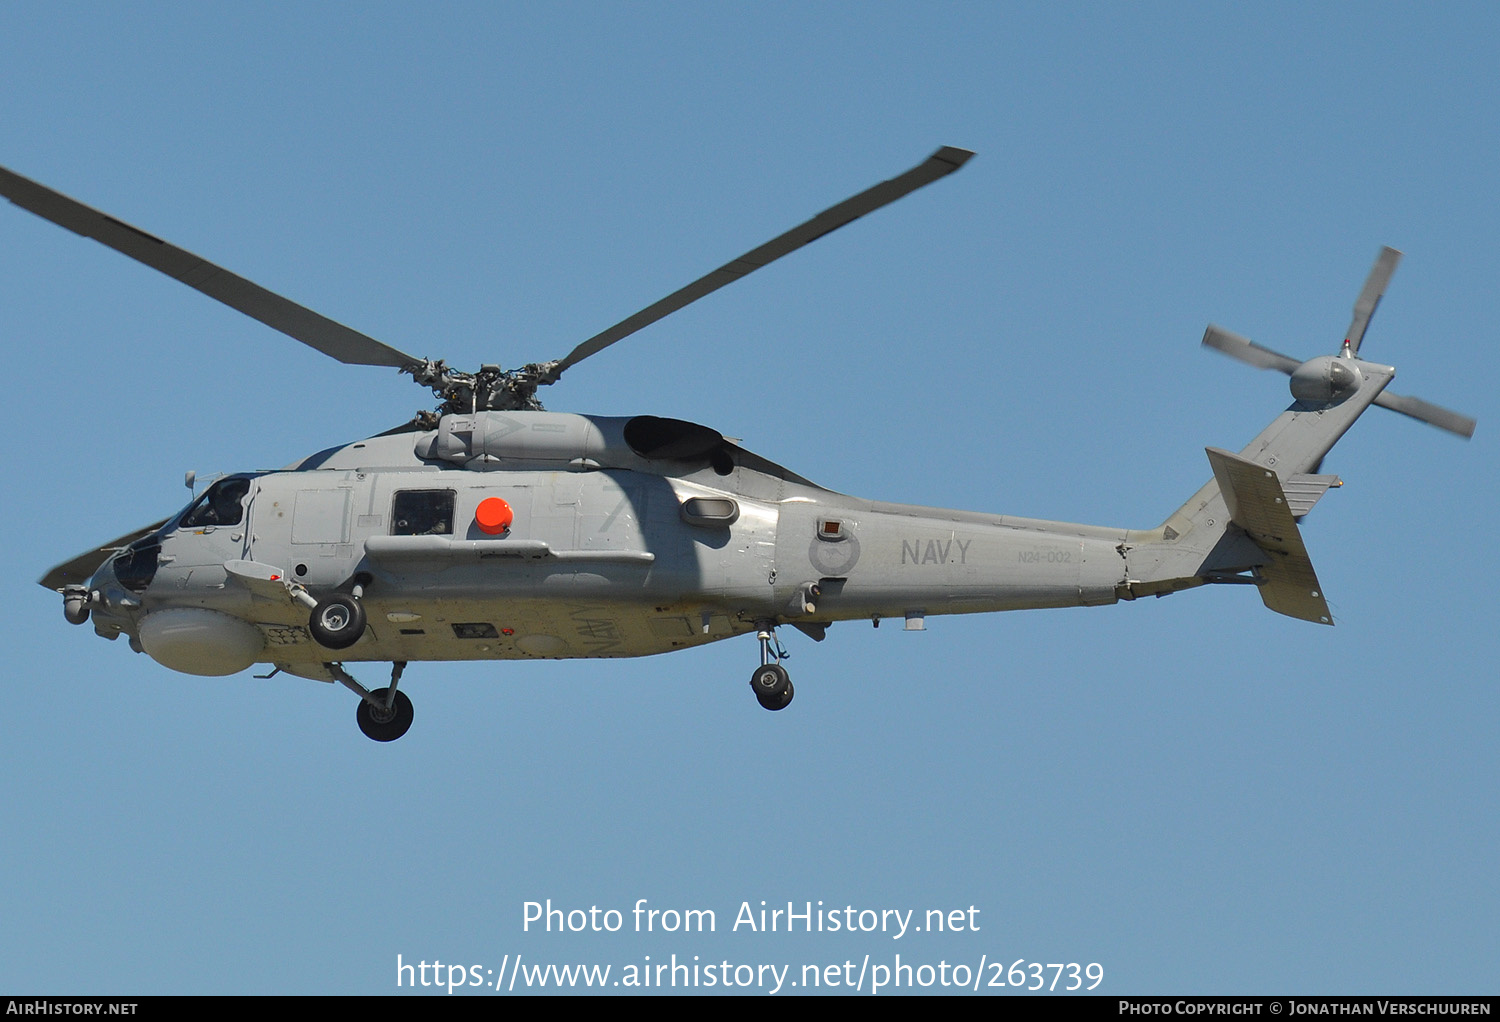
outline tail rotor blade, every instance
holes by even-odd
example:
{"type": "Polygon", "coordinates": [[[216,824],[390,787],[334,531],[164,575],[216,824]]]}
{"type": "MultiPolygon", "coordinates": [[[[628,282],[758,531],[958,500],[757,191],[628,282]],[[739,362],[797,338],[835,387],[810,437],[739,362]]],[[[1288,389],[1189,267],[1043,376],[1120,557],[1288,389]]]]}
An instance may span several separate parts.
{"type": "Polygon", "coordinates": [[[1472,438],[1477,420],[1416,398],[1383,391],[1375,398],[1375,404],[1401,413],[1466,438],[1472,438]]]}
{"type": "Polygon", "coordinates": [[[1352,354],[1357,355],[1365,332],[1402,255],[1400,251],[1388,247],[1383,247],[1354,306],[1353,318],[1346,334],[1344,346],[1352,354]]]}
{"type": "MultiPolygon", "coordinates": [[[[1382,248],[1354,306],[1354,316],[1339,355],[1351,358],[1356,357],[1365,332],[1402,256],[1400,251],[1387,246],[1382,248]]],[[[1291,376],[1305,363],[1255,343],[1247,338],[1211,324],[1204,334],[1202,344],[1256,367],[1277,370],[1291,376]]],[[[1471,438],[1476,427],[1476,419],[1419,399],[1382,390],[1373,398],[1373,403],[1465,438],[1471,438]]],[[[1297,397],[1297,382],[1294,377],[1293,392],[1297,397]]]]}
{"type": "Polygon", "coordinates": [[[1202,341],[1203,346],[1212,348],[1258,368],[1277,370],[1290,375],[1301,365],[1301,361],[1264,347],[1238,334],[1210,325],[1207,329],[1202,341]]]}

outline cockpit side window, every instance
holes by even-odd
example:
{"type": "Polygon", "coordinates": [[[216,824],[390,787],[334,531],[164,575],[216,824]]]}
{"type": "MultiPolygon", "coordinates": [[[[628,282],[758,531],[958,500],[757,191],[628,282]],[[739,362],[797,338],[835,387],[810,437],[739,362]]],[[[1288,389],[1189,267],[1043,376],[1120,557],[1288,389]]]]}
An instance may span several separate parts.
{"type": "Polygon", "coordinates": [[[154,533],[133,542],[113,560],[113,569],[116,577],[127,590],[138,594],[144,592],[152,580],[158,568],[161,545],[160,534],[154,533]]]}
{"type": "Polygon", "coordinates": [[[180,524],[180,528],[201,528],[213,526],[225,526],[241,524],[244,512],[243,501],[250,488],[250,480],[245,478],[232,478],[219,481],[209,488],[185,513],[180,524]]]}
{"type": "Polygon", "coordinates": [[[451,535],[453,531],[455,490],[411,490],[396,492],[393,502],[391,535],[451,535]]]}

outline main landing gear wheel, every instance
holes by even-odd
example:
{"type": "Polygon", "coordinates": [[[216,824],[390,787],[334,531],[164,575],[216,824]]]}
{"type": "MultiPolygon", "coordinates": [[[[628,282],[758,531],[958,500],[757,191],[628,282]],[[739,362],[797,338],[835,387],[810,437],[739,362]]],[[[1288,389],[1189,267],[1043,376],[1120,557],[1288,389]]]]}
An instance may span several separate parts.
{"type": "Polygon", "coordinates": [[[311,613],[309,627],[312,637],[321,645],[329,649],[342,650],[354,645],[364,633],[366,626],[366,614],[360,602],[352,597],[340,594],[328,598],[318,603],[311,613]]]}
{"type": "MultiPolygon", "coordinates": [[[[403,736],[411,726],[414,715],[413,704],[403,692],[397,689],[392,705],[388,708],[373,706],[369,700],[361,699],[357,711],[357,723],[362,732],[372,740],[383,742],[393,741],[403,736]]],[[[384,704],[390,689],[383,688],[370,693],[374,698],[384,704]]]]}
{"type": "Polygon", "coordinates": [[[792,701],[794,690],[787,671],[777,663],[767,663],[757,668],[752,675],[750,685],[760,705],[767,710],[775,711],[783,709],[792,701]]]}

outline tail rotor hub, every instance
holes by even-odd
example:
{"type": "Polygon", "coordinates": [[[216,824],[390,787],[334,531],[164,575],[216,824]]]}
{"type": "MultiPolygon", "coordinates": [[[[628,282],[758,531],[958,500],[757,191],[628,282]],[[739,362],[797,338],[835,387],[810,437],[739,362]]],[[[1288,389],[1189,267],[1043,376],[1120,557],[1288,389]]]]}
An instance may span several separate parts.
{"type": "Polygon", "coordinates": [[[1359,390],[1364,378],[1355,359],[1332,356],[1321,356],[1303,363],[1291,373],[1290,390],[1295,399],[1310,405],[1334,405],[1342,402],[1359,390]]]}

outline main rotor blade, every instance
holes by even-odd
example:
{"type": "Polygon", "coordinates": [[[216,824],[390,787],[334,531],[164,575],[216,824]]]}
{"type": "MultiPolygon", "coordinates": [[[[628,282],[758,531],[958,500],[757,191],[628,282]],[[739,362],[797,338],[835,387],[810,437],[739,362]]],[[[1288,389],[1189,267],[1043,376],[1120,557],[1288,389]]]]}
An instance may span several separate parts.
{"type": "Polygon", "coordinates": [[[1347,333],[1345,343],[1352,354],[1357,354],[1365,332],[1402,255],[1400,251],[1388,247],[1383,247],[1373,267],[1355,304],[1353,317],[1347,333]]]}
{"type": "Polygon", "coordinates": [[[342,362],[400,368],[422,361],[332,320],[154,236],[0,166],[0,194],[22,208],[85,237],[89,237],[167,275],[267,325],[342,362]]]}
{"type": "Polygon", "coordinates": [[[970,151],[952,147],[942,147],[924,162],[899,176],[876,185],[818,214],[811,219],[743,255],[580,344],[570,354],[549,369],[547,382],[555,381],[567,368],[716,290],[802,247],[864,215],[890,203],[958,169],[974,154],[970,151]]]}
{"type": "Polygon", "coordinates": [[[1266,348],[1242,336],[1210,324],[1202,340],[1203,346],[1213,348],[1258,368],[1278,370],[1290,375],[1301,365],[1300,361],[1266,348]]]}
{"type": "Polygon", "coordinates": [[[1383,391],[1374,400],[1375,404],[1396,411],[1466,438],[1472,438],[1477,420],[1416,398],[1383,391]]]}

